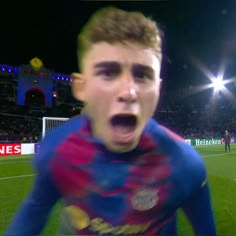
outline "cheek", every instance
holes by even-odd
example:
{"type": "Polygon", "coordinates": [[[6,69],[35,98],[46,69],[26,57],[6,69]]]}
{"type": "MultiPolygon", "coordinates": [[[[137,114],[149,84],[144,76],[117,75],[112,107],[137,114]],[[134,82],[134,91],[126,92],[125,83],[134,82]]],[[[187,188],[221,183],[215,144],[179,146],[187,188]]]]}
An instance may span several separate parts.
{"type": "Polygon", "coordinates": [[[97,86],[95,82],[93,84],[93,81],[88,81],[86,84],[85,88],[84,92],[85,90],[85,94],[87,102],[89,102],[93,100],[95,99],[93,98],[96,98],[100,92],[99,90],[99,86],[97,86]]]}
{"type": "Polygon", "coordinates": [[[108,99],[108,97],[110,98],[111,97],[106,91],[103,87],[102,89],[101,86],[92,85],[87,88],[86,93],[87,106],[91,111],[92,112],[96,112],[105,110],[103,109],[107,107],[108,107],[109,101],[112,99],[108,99]]]}
{"type": "Polygon", "coordinates": [[[109,84],[107,84],[97,80],[94,80],[94,83],[92,83],[88,84],[86,89],[87,99],[88,103],[90,101],[94,103],[95,102],[98,104],[104,102],[102,103],[107,103],[112,99],[114,95],[114,91],[113,87],[109,84]],[[109,98],[111,99],[108,99],[109,98]]]}
{"type": "Polygon", "coordinates": [[[143,92],[143,96],[142,97],[146,100],[144,101],[148,103],[149,102],[152,104],[157,102],[159,98],[160,93],[159,88],[160,87],[154,86],[153,87],[145,91],[146,90],[142,90],[146,92],[143,92]]]}
{"type": "Polygon", "coordinates": [[[142,103],[143,109],[147,111],[148,113],[152,113],[153,111],[154,110],[155,110],[159,100],[159,94],[160,96],[159,89],[156,90],[152,89],[148,91],[146,91],[146,92],[142,94],[142,103]]]}

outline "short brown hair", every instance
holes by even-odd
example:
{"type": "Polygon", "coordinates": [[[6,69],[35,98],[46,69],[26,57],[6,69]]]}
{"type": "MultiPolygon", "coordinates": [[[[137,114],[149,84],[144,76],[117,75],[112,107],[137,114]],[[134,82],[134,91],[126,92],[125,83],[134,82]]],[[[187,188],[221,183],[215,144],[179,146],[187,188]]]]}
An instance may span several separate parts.
{"type": "Polygon", "coordinates": [[[121,42],[119,43],[131,42],[138,43],[153,49],[157,57],[161,60],[161,31],[157,25],[156,22],[145,16],[140,12],[128,12],[117,8],[111,7],[107,7],[99,10],[93,14],[78,36],[77,47],[78,45],[78,57],[80,68],[81,66],[81,62],[84,55],[89,49],[91,45],[102,41],[110,43],[114,43],[121,42]]]}

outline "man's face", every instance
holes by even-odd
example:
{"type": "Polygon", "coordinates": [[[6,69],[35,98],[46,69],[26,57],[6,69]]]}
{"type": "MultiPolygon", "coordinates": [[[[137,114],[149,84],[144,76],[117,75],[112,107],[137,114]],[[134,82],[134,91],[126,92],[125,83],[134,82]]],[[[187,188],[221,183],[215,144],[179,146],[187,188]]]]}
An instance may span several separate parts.
{"type": "MultiPolygon", "coordinates": [[[[126,152],[131,150],[136,147],[138,143],[143,130],[147,122],[154,112],[156,108],[159,99],[160,85],[160,60],[155,56],[153,51],[137,44],[110,44],[104,42],[94,44],[85,56],[83,60],[83,74],[77,76],[82,82],[78,91],[78,97],[86,103],[86,112],[90,118],[92,123],[92,132],[95,137],[101,139],[109,150],[117,152],[126,152]]],[[[77,93],[75,86],[74,93],[77,93]]]]}

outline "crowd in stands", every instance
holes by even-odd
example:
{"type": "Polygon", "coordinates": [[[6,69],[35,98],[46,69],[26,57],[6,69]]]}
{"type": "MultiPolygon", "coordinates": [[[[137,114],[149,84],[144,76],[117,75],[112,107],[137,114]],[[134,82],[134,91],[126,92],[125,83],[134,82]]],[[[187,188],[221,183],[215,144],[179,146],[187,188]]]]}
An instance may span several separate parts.
{"type": "Polygon", "coordinates": [[[13,102],[5,100],[5,101],[0,103],[0,143],[4,143],[13,141],[30,142],[37,142],[41,139],[42,133],[42,117],[48,116],[49,117],[72,117],[80,112],[73,107],[63,104],[57,107],[49,108],[51,109],[34,106],[18,106],[13,102]]]}
{"type": "Polygon", "coordinates": [[[158,112],[156,118],[161,124],[165,125],[180,135],[185,138],[219,138],[223,137],[224,131],[229,130],[232,136],[236,136],[236,108],[235,110],[227,108],[222,108],[218,110],[214,111],[208,110],[200,110],[196,109],[190,110],[182,107],[175,110],[167,111],[166,110],[158,112]]]}

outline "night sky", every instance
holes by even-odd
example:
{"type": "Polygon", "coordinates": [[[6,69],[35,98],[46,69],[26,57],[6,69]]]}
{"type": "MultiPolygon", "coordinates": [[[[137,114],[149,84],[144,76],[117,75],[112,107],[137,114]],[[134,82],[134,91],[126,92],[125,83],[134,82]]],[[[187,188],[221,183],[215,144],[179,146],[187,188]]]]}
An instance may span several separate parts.
{"type": "Polygon", "coordinates": [[[53,8],[40,5],[35,2],[34,6],[27,7],[19,4],[5,7],[1,7],[0,22],[1,20],[0,47],[0,64],[5,64],[17,66],[23,64],[28,64],[33,57],[39,57],[47,68],[52,69],[59,73],[64,73],[69,74],[73,71],[77,71],[76,47],[76,37],[80,30],[91,14],[98,8],[111,5],[120,7],[129,10],[139,10],[156,20],[164,32],[164,59],[163,64],[162,77],[174,85],[185,84],[192,85],[203,83],[207,80],[206,76],[200,71],[195,62],[197,60],[204,64],[212,73],[216,75],[221,64],[225,64],[225,77],[231,77],[236,76],[236,0],[197,0],[193,1],[175,0],[170,1],[126,2],[105,1],[99,2],[88,1],[67,4],[71,1],[58,2],[53,8]]]}

